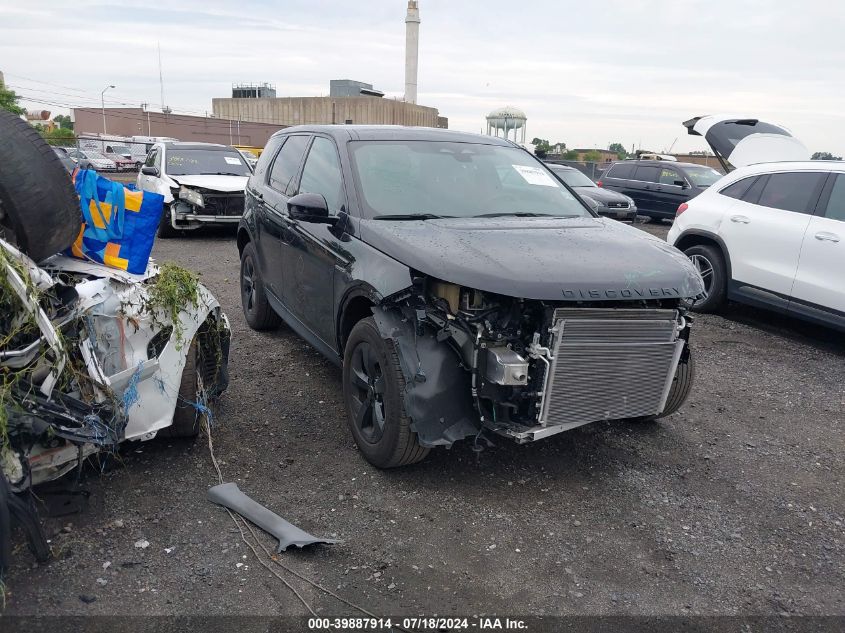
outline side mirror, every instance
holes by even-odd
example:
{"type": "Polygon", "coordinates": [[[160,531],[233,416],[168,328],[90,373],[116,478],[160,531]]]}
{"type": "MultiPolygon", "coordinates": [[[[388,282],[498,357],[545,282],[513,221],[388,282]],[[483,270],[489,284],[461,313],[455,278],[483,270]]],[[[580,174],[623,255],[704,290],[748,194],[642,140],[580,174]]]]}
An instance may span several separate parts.
{"type": "Polygon", "coordinates": [[[140,172],[144,175],[155,176],[159,176],[159,171],[157,167],[151,166],[143,166],[140,172]]]}
{"type": "Polygon", "coordinates": [[[321,194],[313,193],[300,193],[290,198],[288,202],[288,211],[291,218],[295,220],[312,223],[335,224],[339,218],[334,216],[330,216],[325,198],[321,194]]]}

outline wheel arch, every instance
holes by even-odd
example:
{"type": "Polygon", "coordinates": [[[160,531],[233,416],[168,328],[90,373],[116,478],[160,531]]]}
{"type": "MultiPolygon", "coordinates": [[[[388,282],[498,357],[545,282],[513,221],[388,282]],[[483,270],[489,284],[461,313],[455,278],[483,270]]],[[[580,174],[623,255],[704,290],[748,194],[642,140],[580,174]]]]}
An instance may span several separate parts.
{"type": "Polygon", "coordinates": [[[729,252],[723,240],[719,236],[702,231],[694,230],[689,230],[682,233],[675,242],[674,246],[682,251],[693,246],[702,245],[715,246],[721,253],[725,262],[728,281],[733,280],[731,261],[729,252]]]}
{"type": "Polygon", "coordinates": [[[372,308],[380,302],[381,298],[375,290],[367,286],[359,286],[349,290],[340,301],[336,325],[338,352],[342,358],[346,343],[353,328],[359,321],[373,315],[372,308]]]}
{"type": "Polygon", "coordinates": [[[248,243],[252,241],[249,233],[246,228],[242,227],[238,229],[237,236],[237,245],[239,256],[242,256],[244,249],[248,243]]]}

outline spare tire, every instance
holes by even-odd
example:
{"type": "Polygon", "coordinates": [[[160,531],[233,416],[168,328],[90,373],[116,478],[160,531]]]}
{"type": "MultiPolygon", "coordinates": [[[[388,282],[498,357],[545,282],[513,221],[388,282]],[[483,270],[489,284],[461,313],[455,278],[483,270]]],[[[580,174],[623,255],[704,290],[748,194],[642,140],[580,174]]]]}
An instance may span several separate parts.
{"type": "Polygon", "coordinates": [[[79,233],[82,219],[79,201],[68,175],[59,158],[36,129],[12,113],[0,109],[0,223],[4,239],[13,242],[32,259],[38,262],[70,246],[79,233]]]}

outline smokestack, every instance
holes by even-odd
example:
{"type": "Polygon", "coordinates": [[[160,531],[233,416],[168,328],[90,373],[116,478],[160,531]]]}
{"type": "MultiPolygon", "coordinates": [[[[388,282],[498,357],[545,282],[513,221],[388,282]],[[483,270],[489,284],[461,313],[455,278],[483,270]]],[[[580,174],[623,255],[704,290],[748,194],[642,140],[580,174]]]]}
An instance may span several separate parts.
{"type": "Polygon", "coordinates": [[[418,53],[419,37],[419,27],[420,21],[418,4],[417,0],[409,0],[405,22],[406,24],[406,49],[405,72],[405,101],[416,104],[417,98],[418,53]]]}

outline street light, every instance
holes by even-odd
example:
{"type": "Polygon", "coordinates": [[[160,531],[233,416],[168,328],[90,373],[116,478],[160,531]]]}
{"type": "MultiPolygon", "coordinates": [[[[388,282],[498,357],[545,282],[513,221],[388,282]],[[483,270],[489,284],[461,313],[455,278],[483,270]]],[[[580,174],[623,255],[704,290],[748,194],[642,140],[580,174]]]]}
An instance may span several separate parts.
{"type": "Polygon", "coordinates": [[[103,126],[103,135],[106,136],[106,122],[104,104],[104,95],[107,90],[111,88],[112,89],[116,87],[113,85],[109,85],[104,88],[101,93],[101,107],[103,126]]]}

